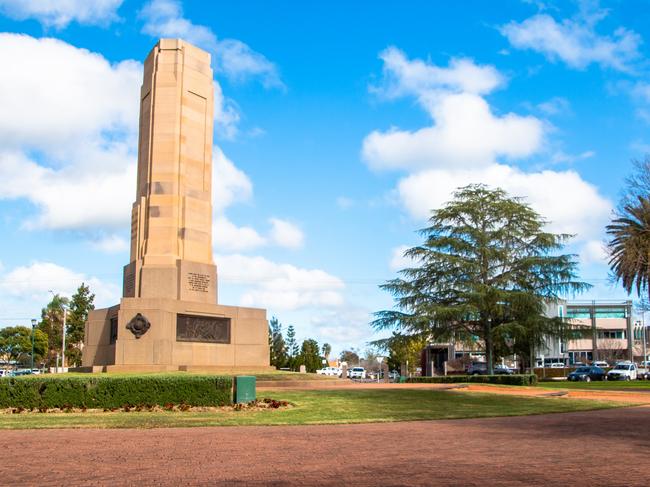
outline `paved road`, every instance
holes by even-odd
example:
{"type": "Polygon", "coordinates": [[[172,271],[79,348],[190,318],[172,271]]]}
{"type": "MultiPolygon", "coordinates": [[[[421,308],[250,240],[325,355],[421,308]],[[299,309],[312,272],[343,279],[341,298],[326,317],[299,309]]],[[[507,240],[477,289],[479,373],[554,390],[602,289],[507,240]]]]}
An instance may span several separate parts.
{"type": "Polygon", "coordinates": [[[329,426],[194,428],[142,430],[61,430],[1,431],[3,451],[0,457],[0,485],[326,485],[330,486],[421,485],[457,485],[480,486],[495,485],[650,486],[650,407],[623,409],[525,417],[329,426]]]}

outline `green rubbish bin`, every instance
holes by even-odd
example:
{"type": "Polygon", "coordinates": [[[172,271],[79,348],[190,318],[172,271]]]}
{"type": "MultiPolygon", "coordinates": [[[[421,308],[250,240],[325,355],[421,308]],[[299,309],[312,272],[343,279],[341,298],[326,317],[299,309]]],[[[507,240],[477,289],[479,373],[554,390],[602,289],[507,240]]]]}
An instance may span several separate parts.
{"type": "Polygon", "coordinates": [[[256,376],[235,376],[234,398],[234,402],[238,404],[241,403],[247,403],[256,400],[256,376]]]}

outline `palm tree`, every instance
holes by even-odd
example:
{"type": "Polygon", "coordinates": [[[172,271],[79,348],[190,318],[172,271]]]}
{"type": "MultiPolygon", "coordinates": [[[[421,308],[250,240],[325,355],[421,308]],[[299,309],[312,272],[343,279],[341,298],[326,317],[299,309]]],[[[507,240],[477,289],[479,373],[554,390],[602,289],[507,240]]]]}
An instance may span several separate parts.
{"type": "Polygon", "coordinates": [[[329,356],[331,352],[331,345],[328,343],[324,343],[322,347],[322,351],[325,358],[325,359],[329,361],[329,356]]]}
{"type": "Polygon", "coordinates": [[[644,293],[650,293],[650,197],[637,196],[637,201],[625,204],[611,224],[607,226],[607,232],[612,239],[607,243],[610,257],[609,264],[616,280],[621,282],[625,290],[630,294],[634,289],[639,297],[644,293]]]}

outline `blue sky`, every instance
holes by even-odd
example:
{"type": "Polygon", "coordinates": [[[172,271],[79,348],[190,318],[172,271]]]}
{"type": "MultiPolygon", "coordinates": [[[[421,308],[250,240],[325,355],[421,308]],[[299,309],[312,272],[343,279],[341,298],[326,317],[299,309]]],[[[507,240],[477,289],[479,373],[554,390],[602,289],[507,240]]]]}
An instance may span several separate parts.
{"type": "Polygon", "coordinates": [[[633,160],[650,151],[650,84],[648,80],[648,1],[576,2],[508,1],[496,2],[238,2],[82,0],[46,5],[34,0],[0,0],[0,208],[0,326],[28,322],[49,299],[48,290],[70,295],[82,280],[90,283],[99,307],[119,301],[122,266],[128,262],[128,227],[135,186],[138,96],[143,60],[159,37],[181,37],[211,52],[216,83],[215,134],[214,256],[219,270],[219,302],[265,307],[285,325],[294,324],[298,335],[332,343],[336,352],[352,346],[363,348],[374,336],[368,324],[372,312],[392,306],[391,298],[377,287],[407,263],[400,259],[401,250],[419,242],[415,230],[424,226],[429,210],[442,204],[456,187],[480,181],[524,197],[551,222],[550,229],[577,234],[569,250],[579,255],[582,277],[596,286],[581,299],[621,299],[626,293],[608,283],[602,243],[607,222],[633,160]]]}

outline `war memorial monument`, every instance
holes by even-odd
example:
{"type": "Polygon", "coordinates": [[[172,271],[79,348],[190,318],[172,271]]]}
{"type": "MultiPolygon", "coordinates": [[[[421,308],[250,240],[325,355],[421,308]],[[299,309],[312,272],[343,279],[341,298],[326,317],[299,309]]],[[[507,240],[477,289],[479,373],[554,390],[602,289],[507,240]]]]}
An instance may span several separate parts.
{"type": "Polygon", "coordinates": [[[82,369],[90,371],[163,371],[184,370],[263,369],[269,367],[268,328],[265,309],[236,307],[217,304],[217,269],[213,260],[212,241],[212,161],[214,87],[209,54],[181,40],[161,39],[146,58],[141,90],[136,198],[132,208],[130,259],[123,272],[123,297],[117,306],[91,311],[86,324],[82,369]]]}

